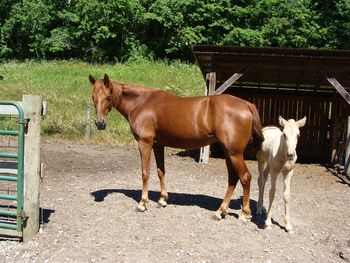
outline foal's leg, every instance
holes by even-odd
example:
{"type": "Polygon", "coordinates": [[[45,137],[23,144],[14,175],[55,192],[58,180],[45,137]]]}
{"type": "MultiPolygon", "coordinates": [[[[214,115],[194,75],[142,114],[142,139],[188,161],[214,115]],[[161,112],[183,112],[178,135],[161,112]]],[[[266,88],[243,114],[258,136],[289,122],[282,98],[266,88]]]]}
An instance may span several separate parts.
{"type": "Polygon", "coordinates": [[[283,171],[283,177],[284,193],[283,193],[285,208],[285,216],[286,228],[287,232],[292,233],[293,233],[292,227],[290,219],[290,200],[291,196],[290,191],[290,184],[293,173],[293,169],[289,171],[283,171]]]}
{"type": "Polygon", "coordinates": [[[168,195],[165,184],[165,175],[164,156],[164,147],[155,147],[153,148],[156,161],[157,169],[157,173],[159,178],[160,184],[160,198],[158,202],[159,205],[163,207],[164,207],[167,205],[168,195]]]}
{"type": "Polygon", "coordinates": [[[275,195],[276,189],[276,181],[278,173],[273,172],[272,174],[271,172],[271,188],[269,194],[269,205],[267,215],[267,219],[265,220],[265,224],[268,229],[270,229],[272,225],[272,207],[275,195]]]}
{"type": "Polygon", "coordinates": [[[232,165],[232,163],[229,157],[226,157],[226,162],[228,173],[228,187],[224,198],[222,203],[220,207],[215,213],[216,218],[220,220],[223,217],[227,215],[228,211],[228,207],[230,203],[232,195],[239,179],[238,175],[234,169],[232,165]]]}
{"type": "Polygon", "coordinates": [[[263,214],[264,209],[263,206],[264,191],[267,179],[269,172],[269,167],[267,163],[268,162],[258,161],[258,165],[259,175],[258,179],[259,193],[259,197],[257,205],[257,214],[259,215],[263,214]]]}
{"type": "Polygon", "coordinates": [[[139,142],[139,149],[141,158],[142,180],[142,196],[138,206],[137,205],[138,210],[142,212],[146,210],[146,204],[149,200],[148,195],[148,182],[150,174],[150,165],[151,155],[152,145],[146,142],[140,141],[139,142]]]}

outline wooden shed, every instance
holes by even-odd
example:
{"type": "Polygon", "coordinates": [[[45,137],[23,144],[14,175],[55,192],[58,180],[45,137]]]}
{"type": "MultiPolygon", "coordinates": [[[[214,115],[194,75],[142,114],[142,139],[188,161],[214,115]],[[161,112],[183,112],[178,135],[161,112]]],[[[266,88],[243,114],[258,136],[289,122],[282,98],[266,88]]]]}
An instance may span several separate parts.
{"type": "Polygon", "coordinates": [[[261,48],[226,46],[196,45],[191,49],[207,83],[207,95],[215,94],[224,92],[229,93],[255,103],[259,111],[263,126],[270,125],[278,125],[279,114],[287,119],[291,118],[297,119],[307,116],[307,125],[301,129],[301,136],[297,150],[299,160],[321,162],[345,162],[345,149],[347,122],[350,111],[350,51],[336,50],[295,49],[277,48],[261,48]]]}

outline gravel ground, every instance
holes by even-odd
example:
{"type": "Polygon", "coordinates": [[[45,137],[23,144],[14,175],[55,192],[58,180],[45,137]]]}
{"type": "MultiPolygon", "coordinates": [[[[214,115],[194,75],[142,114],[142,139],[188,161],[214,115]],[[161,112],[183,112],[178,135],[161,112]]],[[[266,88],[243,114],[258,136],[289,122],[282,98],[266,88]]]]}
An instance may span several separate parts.
{"type": "MultiPolygon", "coordinates": [[[[121,147],[82,144],[61,141],[57,142],[45,141],[42,146],[42,158],[46,168],[45,176],[41,188],[41,204],[44,214],[41,232],[31,241],[23,243],[0,237],[0,262],[259,262],[263,263],[280,262],[350,262],[350,191],[349,186],[330,173],[324,166],[316,164],[297,164],[291,186],[292,195],[291,214],[294,234],[289,234],[284,230],[282,187],[282,181],[279,177],[274,207],[274,224],[271,230],[264,229],[264,219],[254,214],[252,220],[245,223],[238,219],[241,204],[242,186],[238,186],[232,199],[228,216],[220,221],[213,220],[214,211],[219,207],[227,187],[225,160],[211,157],[209,165],[198,164],[194,159],[180,151],[168,149],[166,153],[167,183],[170,198],[168,207],[160,208],[156,204],[159,194],[159,184],[153,163],[150,184],[150,201],[147,211],[142,213],[135,210],[140,194],[141,180],[139,155],[135,146],[121,147]]],[[[258,196],[256,161],[246,161],[252,174],[251,197],[251,206],[254,213],[258,196]]],[[[268,201],[268,190],[264,198],[268,201]]]]}

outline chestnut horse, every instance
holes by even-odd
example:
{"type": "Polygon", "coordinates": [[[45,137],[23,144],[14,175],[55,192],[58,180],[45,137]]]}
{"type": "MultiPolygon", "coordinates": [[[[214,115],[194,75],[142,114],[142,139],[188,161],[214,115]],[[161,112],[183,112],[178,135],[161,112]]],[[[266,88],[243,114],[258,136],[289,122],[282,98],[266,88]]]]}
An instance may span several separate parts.
{"type": "Polygon", "coordinates": [[[111,81],[106,74],[103,79],[96,80],[89,74],[89,80],[93,86],[92,97],[96,111],[96,119],[95,124],[99,130],[105,129],[107,122],[106,118],[110,110],[114,107],[128,120],[132,133],[138,144],[142,167],[142,196],[138,206],[139,211],[145,211],[148,200],[148,183],[150,172],[151,151],[154,151],[158,175],[160,182],[160,197],[158,204],[162,206],[167,206],[168,195],[165,184],[164,151],[164,146],[186,149],[198,148],[212,143],[216,141],[220,143],[225,152],[228,175],[228,188],[220,208],[216,211],[215,215],[219,220],[228,213],[228,207],[236,185],[239,179],[243,187],[243,204],[240,218],[245,220],[247,216],[252,216],[249,201],[251,176],[244,161],[243,154],[250,139],[255,148],[259,148],[263,139],[261,123],[256,107],[252,104],[239,98],[227,94],[211,96],[191,97],[179,97],[165,91],[145,88],[111,81]]]}

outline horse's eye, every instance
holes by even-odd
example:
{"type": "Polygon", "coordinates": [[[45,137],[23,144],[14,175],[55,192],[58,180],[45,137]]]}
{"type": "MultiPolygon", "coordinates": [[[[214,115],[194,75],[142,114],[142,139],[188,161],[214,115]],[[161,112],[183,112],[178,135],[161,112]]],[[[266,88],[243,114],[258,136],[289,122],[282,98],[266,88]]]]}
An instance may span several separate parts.
{"type": "Polygon", "coordinates": [[[110,101],[112,96],[110,95],[105,98],[109,101],[110,101]]]}

